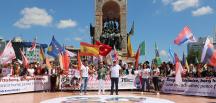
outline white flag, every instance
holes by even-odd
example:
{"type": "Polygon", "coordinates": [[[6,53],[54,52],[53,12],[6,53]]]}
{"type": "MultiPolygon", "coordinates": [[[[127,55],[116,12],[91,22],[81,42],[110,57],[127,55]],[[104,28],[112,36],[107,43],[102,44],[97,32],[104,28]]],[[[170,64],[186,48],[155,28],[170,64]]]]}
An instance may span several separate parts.
{"type": "Polygon", "coordinates": [[[11,63],[13,59],[17,58],[16,57],[14,49],[12,46],[12,45],[11,41],[9,41],[6,46],[4,50],[0,56],[0,63],[3,64],[11,63]]]}
{"type": "Polygon", "coordinates": [[[78,56],[76,54],[70,51],[66,50],[66,51],[70,57],[73,57],[78,56]]]}

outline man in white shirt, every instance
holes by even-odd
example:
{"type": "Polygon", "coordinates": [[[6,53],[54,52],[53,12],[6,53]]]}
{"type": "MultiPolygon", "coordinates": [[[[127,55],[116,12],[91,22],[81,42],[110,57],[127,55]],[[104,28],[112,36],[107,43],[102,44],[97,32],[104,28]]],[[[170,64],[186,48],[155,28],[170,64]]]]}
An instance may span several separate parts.
{"type": "Polygon", "coordinates": [[[83,65],[81,67],[81,73],[82,81],[81,82],[80,93],[82,96],[84,90],[85,95],[86,93],[88,81],[88,73],[89,67],[88,66],[88,62],[89,61],[85,60],[83,65]]]}
{"type": "Polygon", "coordinates": [[[118,94],[118,88],[119,76],[119,72],[121,69],[120,65],[118,65],[116,60],[114,60],[113,63],[113,65],[110,70],[111,72],[111,95],[113,95],[113,91],[114,87],[115,84],[115,88],[116,90],[115,91],[117,96],[118,94]]]}

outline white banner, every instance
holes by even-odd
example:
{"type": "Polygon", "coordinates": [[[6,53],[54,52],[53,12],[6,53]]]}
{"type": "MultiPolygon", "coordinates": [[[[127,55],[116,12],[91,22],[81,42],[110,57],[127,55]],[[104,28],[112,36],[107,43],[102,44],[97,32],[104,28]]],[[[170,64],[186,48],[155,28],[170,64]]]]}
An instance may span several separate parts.
{"type": "MultiPolygon", "coordinates": [[[[65,76],[60,76],[60,86],[59,86],[61,90],[74,90],[75,88],[77,91],[80,87],[80,80],[79,80],[76,78],[68,76],[67,77],[65,76]]],[[[119,79],[119,89],[136,89],[136,88],[135,84],[136,86],[135,80],[136,76],[134,75],[129,75],[125,76],[121,76],[119,79]]],[[[94,76],[89,76],[88,81],[87,90],[98,90],[99,82],[97,79],[97,75],[92,75],[94,76]]],[[[109,75],[106,76],[105,84],[105,88],[106,90],[110,90],[111,88],[111,81],[109,75]]]]}
{"type": "Polygon", "coordinates": [[[48,76],[38,76],[32,77],[29,76],[25,77],[4,77],[0,78],[0,94],[6,94],[15,93],[26,92],[33,91],[46,90],[50,88],[50,81],[48,76]]]}
{"type": "Polygon", "coordinates": [[[161,92],[168,93],[178,94],[189,95],[206,96],[216,97],[216,78],[183,78],[183,84],[179,85],[175,84],[174,81],[175,83],[175,78],[173,77],[169,77],[165,78],[165,80],[161,90],[163,91],[161,92]]]}

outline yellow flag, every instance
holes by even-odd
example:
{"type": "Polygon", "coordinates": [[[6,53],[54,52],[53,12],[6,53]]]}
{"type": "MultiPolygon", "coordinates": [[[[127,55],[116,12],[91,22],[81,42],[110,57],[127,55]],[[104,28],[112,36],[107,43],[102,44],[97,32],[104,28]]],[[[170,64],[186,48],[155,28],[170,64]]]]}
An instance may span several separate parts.
{"type": "Polygon", "coordinates": [[[80,44],[80,55],[85,56],[98,56],[99,54],[99,46],[86,43],[82,42],[80,44]]]}
{"type": "Polygon", "coordinates": [[[127,45],[128,57],[133,57],[133,51],[131,42],[130,37],[129,35],[128,38],[128,44],[127,45]]]}

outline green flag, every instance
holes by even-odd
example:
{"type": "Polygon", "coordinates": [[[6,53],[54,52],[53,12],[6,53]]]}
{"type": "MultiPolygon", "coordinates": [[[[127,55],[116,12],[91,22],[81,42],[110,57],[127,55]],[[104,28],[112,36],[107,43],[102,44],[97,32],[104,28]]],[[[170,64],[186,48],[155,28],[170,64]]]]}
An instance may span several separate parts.
{"type": "Polygon", "coordinates": [[[145,41],[143,41],[140,45],[140,55],[145,55],[145,41]]]}

